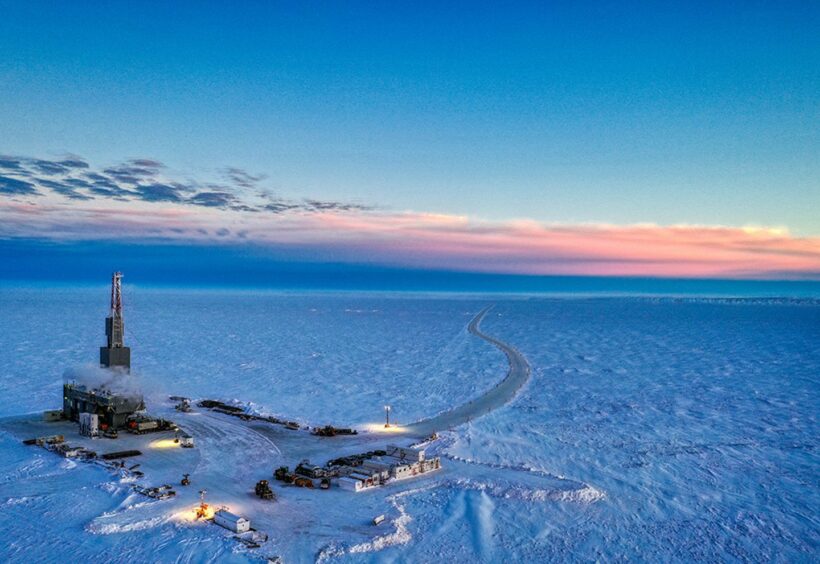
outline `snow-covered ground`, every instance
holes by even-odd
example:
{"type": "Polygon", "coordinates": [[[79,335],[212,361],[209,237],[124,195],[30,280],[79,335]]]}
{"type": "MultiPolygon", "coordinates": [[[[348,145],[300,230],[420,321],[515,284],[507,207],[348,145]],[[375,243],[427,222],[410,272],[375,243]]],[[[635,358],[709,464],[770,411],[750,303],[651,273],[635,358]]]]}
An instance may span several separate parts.
{"type": "MultiPolygon", "coordinates": [[[[395,419],[406,422],[425,417],[467,400],[495,382],[506,366],[504,357],[492,347],[468,335],[466,327],[473,315],[487,304],[487,300],[391,299],[352,295],[293,295],[273,293],[147,290],[125,285],[126,342],[132,349],[134,371],[143,379],[147,391],[161,397],[176,393],[252,401],[271,411],[307,422],[338,421],[364,423],[382,419],[384,403],[392,404],[395,419]]],[[[107,288],[91,289],[16,290],[0,289],[0,327],[3,337],[0,350],[0,373],[17,401],[0,405],[0,416],[34,410],[59,403],[64,369],[98,361],[98,347],[104,343],[104,318],[107,314],[107,288]]]]}
{"type": "MultiPolygon", "coordinates": [[[[0,524],[4,531],[0,560],[212,561],[247,561],[261,554],[280,554],[288,561],[423,561],[443,558],[458,561],[632,560],[655,561],[816,561],[820,544],[817,411],[820,393],[820,302],[615,299],[525,299],[165,291],[126,287],[126,339],[133,348],[134,365],[158,410],[168,393],[254,402],[250,408],[312,423],[363,424],[379,420],[384,402],[403,423],[424,418],[472,399],[504,377],[508,364],[498,349],[466,332],[467,323],[485,304],[496,303],[481,328],[520,350],[532,365],[532,377],[512,404],[444,434],[427,447],[445,458],[442,473],[358,495],[277,488],[280,502],[265,506],[241,492],[308,447],[291,431],[206,413],[177,417],[199,435],[196,453],[174,453],[198,458],[178,464],[195,466],[199,481],[173,501],[147,502],[130,491],[128,483],[100,468],[66,461],[40,449],[22,446],[11,431],[20,420],[7,419],[0,434],[0,524]],[[178,513],[195,502],[197,486],[227,496],[272,536],[264,548],[250,553],[212,527],[188,524],[178,513]],[[388,522],[376,529],[367,521],[378,513],[388,514],[388,522]],[[237,468],[228,461],[245,457],[237,468]]],[[[0,417],[58,406],[63,369],[96,360],[106,310],[106,289],[20,290],[0,289],[0,379],[13,400],[0,403],[0,417]]],[[[324,442],[308,448],[316,460],[344,444],[324,442]]],[[[158,460],[156,480],[173,480],[177,469],[158,460]]]]}

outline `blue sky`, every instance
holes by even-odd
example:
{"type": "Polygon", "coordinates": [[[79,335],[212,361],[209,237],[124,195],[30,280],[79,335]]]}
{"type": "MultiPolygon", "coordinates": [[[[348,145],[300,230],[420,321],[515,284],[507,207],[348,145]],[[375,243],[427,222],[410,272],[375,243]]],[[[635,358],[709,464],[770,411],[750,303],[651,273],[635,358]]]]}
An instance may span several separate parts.
{"type": "Polygon", "coordinates": [[[813,2],[521,2],[505,6],[493,3],[9,2],[0,0],[0,166],[0,240],[60,243],[63,247],[124,238],[132,245],[256,246],[288,251],[289,260],[516,274],[820,279],[820,4],[813,2]],[[149,164],[135,180],[122,176],[133,165],[149,164]],[[74,160],[83,165],[53,173],[54,164],[74,160]]]}
{"type": "Polygon", "coordinates": [[[284,194],[357,200],[395,208],[475,215],[488,219],[531,218],[539,221],[632,223],[637,222],[788,226],[795,233],[818,235],[819,172],[820,12],[817,2],[518,3],[514,6],[474,3],[282,3],[141,2],[71,3],[3,2],[0,23],[0,116],[0,151],[44,157],[69,151],[103,163],[136,156],[151,156],[179,169],[207,173],[215,167],[232,165],[268,175],[270,186],[284,194]]]}

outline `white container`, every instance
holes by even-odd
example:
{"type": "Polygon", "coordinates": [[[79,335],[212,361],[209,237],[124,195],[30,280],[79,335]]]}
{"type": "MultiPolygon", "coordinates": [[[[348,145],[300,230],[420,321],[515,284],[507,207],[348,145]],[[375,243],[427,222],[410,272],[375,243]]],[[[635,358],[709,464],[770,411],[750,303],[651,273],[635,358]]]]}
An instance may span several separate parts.
{"type": "Polygon", "coordinates": [[[388,445],[386,448],[387,456],[398,458],[398,459],[407,463],[420,462],[425,459],[425,451],[411,448],[399,447],[395,445],[388,445]]]}
{"type": "Polygon", "coordinates": [[[234,514],[224,509],[220,509],[215,512],[214,517],[214,522],[219,525],[227,529],[237,533],[247,532],[250,528],[250,521],[243,517],[234,514]]]}
{"type": "Polygon", "coordinates": [[[99,434],[99,419],[97,414],[89,413],[79,413],[79,426],[80,434],[89,437],[97,437],[99,434]]]}
{"type": "Polygon", "coordinates": [[[390,474],[391,465],[387,463],[373,460],[365,460],[359,471],[370,473],[375,478],[382,482],[388,479],[390,474]]]}
{"type": "Polygon", "coordinates": [[[339,487],[349,491],[358,492],[362,490],[364,486],[363,482],[357,479],[351,478],[346,476],[338,479],[339,487]]]}

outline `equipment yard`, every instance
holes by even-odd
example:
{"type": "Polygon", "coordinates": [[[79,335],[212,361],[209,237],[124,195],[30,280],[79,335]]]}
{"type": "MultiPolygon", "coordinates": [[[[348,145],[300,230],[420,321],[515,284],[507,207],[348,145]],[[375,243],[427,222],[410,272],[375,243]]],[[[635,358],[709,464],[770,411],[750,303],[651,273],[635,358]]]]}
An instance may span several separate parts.
{"type": "Polygon", "coordinates": [[[374,544],[385,546],[405,542],[407,517],[398,501],[405,494],[453,484],[489,484],[500,496],[519,495],[598,495],[585,484],[538,472],[506,468],[500,480],[498,468],[439,455],[442,445],[438,435],[508,403],[529,378],[529,364],[515,349],[479,331],[480,322],[491,308],[482,309],[468,325],[468,332],[494,345],[506,354],[510,370],[505,378],[469,402],[406,426],[390,420],[390,406],[385,405],[385,423],[360,426],[310,425],[261,412],[241,402],[171,395],[145,402],[130,378],[130,349],[125,346],[120,272],[112,277],[111,315],[106,319],[107,346],[100,351],[102,378],[94,382],[70,382],[63,387],[64,409],[0,420],[0,428],[26,448],[46,450],[44,464],[57,464],[58,456],[70,461],[72,471],[105,472],[109,477],[103,488],[121,497],[117,508],[105,510],[85,527],[88,532],[131,533],[171,524],[226,541],[214,553],[243,554],[256,558],[315,554],[318,559],[346,554],[374,544]]]}
{"type": "MultiPolygon", "coordinates": [[[[163,406],[151,406],[156,413],[171,418],[196,439],[196,448],[184,448],[174,441],[176,433],[169,431],[146,434],[121,433],[117,439],[91,438],[80,435],[76,424],[68,421],[46,422],[36,416],[3,419],[1,428],[18,437],[63,435],[65,443],[97,452],[97,459],[85,462],[88,466],[102,468],[111,475],[112,483],[125,485],[128,489],[117,510],[107,512],[94,520],[114,530],[127,530],[165,523],[197,528],[196,510],[200,503],[200,491],[205,491],[205,502],[217,511],[220,507],[249,520],[252,528],[268,537],[266,542],[245,542],[238,538],[234,550],[250,550],[259,556],[314,553],[322,548],[316,545],[316,538],[338,538],[339,529],[346,531],[346,540],[353,545],[369,542],[386,526],[392,529],[402,526],[402,513],[382,496],[372,496],[366,491],[377,485],[388,493],[388,500],[401,493],[430,487],[450,481],[486,477],[494,469],[451,460],[416,476],[391,476],[391,468],[404,468],[417,461],[399,460],[411,450],[401,446],[385,447],[389,443],[410,444],[419,438],[390,432],[367,432],[328,439],[303,430],[295,433],[285,427],[256,420],[245,420],[199,407],[187,413],[173,412],[173,402],[163,406]],[[322,461],[321,470],[325,461],[338,461],[332,468],[331,488],[321,489],[321,477],[296,476],[314,483],[315,487],[300,487],[274,478],[275,469],[285,465],[293,469],[304,459],[322,461]],[[139,455],[111,461],[101,461],[103,453],[139,450],[139,455]],[[254,490],[260,480],[267,480],[275,499],[261,499],[254,490]],[[384,471],[384,481],[359,488],[342,485],[362,481],[384,471]],[[385,513],[387,517],[377,532],[373,519],[385,513]],[[150,498],[147,504],[138,503],[138,498],[150,498]],[[311,530],[304,538],[294,533],[311,530]],[[180,485],[186,475],[190,485],[180,485]],[[376,453],[368,458],[360,454],[376,453]]],[[[536,490],[545,487],[573,490],[579,486],[576,482],[525,472],[516,472],[517,478],[536,490]]],[[[208,528],[207,534],[234,537],[221,528],[208,528]]],[[[426,461],[437,465],[437,457],[426,461]]]]}
{"type": "MultiPolygon", "coordinates": [[[[354,494],[381,487],[391,491],[388,500],[404,491],[422,488],[432,480],[452,479],[445,468],[450,463],[458,473],[468,465],[454,460],[443,465],[439,456],[427,456],[424,449],[412,445],[437,438],[435,433],[479,415],[509,400],[529,376],[528,364],[515,350],[480,333],[478,326],[489,308],[482,310],[469,325],[469,331],[503,349],[510,361],[510,373],[500,384],[472,402],[408,426],[389,424],[362,429],[325,425],[313,427],[271,416],[255,413],[244,406],[212,399],[191,400],[182,396],[170,396],[165,402],[150,404],[150,415],[130,407],[115,419],[108,416],[108,405],[94,399],[111,395],[106,387],[71,396],[73,389],[67,385],[65,395],[74,398],[61,413],[50,409],[41,415],[12,418],[2,421],[2,428],[32,448],[41,448],[110,473],[115,483],[128,486],[129,494],[122,501],[121,511],[107,512],[97,518],[118,531],[165,523],[196,527],[200,522],[211,521],[232,532],[240,550],[258,550],[258,556],[272,557],[284,550],[305,554],[293,532],[310,529],[310,544],[343,528],[352,544],[371,542],[374,524],[393,521],[399,535],[403,516],[381,497],[354,494]],[[149,499],[148,504],[134,503],[134,495],[149,499]],[[100,429],[100,419],[108,424],[100,429]]],[[[112,282],[112,315],[106,322],[112,348],[111,327],[118,328],[114,345],[122,347],[123,324],[118,272],[112,282]]],[[[536,475],[535,481],[549,479],[552,483],[572,489],[577,483],[536,475]]],[[[464,475],[477,473],[474,466],[464,475]]],[[[218,528],[209,531],[221,536],[218,528]]]]}

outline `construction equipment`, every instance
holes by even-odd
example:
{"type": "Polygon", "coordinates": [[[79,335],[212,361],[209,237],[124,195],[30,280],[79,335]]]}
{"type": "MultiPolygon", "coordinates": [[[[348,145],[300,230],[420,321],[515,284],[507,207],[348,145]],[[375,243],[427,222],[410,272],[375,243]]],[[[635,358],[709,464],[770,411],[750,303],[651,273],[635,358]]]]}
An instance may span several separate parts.
{"type": "Polygon", "coordinates": [[[183,474],[183,479],[182,477],[181,484],[182,486],[186,486],[190,485],[190,483],[189,474],[185,473],[187,474],[183,474]]]}
{"type": "Polygon", "coordinates": [[[314,487],[313,481],[311,479],[304,477],[295,477],[293,480],[293,484],[298,487],[304,487],[309,489],[313,489],[314,487]]]}
{"type": "Polygon", "coordinates": [[[274,475],[275,479],[280,481],[284,481],[286,477],[289,473],[289,468],[286,466],[281,466],[275,470],[274,475]]]}
{"type": "Polygon", "coordinates": [[[151,498],[161,500],[169,499],[176,496],[176,492],[168,484],[157,487],[146,488],[138,485],[133,486],[134,491],[151,498]]]}
{"type": "Polygon", "coordinates": [[[269,484],[268,480],[263,480],[258,481],[255,487],[255,494],[262,499],[267,500],[275,500],[275,496],[269,484]]]}
{"type": "Polygon", "coordinates": [[[192,411],[189,398],[183,398],[175,407],[175,409],[181,412],[187,413],[192,411]]]}

